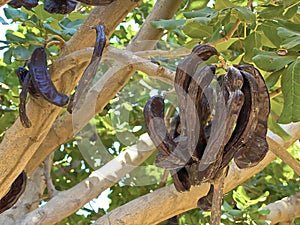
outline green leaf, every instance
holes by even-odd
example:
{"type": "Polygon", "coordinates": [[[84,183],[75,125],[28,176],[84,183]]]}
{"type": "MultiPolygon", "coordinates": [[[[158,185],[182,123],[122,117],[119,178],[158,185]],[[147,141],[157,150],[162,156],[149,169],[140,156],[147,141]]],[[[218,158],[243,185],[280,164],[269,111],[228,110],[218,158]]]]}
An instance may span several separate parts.
{"type": "Polygon", "coordinates": [[[280,77],[283,72],[284,69],[280,70],[279,70],[270,74],[265,80],[266,85],[268,89],[271,89],[278,81],[280,77]]]}
{"type": "Polygon", "coordinates": [[[246,37],[244,41],[245,51],[244,61],[248,63],[251,63],[252,61],[252,59],[256,54],[255,48],[260,48],[262,44],[261,39],[261,33],[259,32],[252,32],[251,34],[246,37]]]}
{"type": "Polygon", "coordinates": [[[11,42],[20,43],[26,43],[27,41],[25,38],[18,36],[12,33],[6,33],[6,35],[5,35],[7,40],[11,42]]]}
{"type": "Polygon", "coordinates": [[[268,127],[271,131],[279,136],[285,141],[289,141],[291,138],[291,136],[275,121],[274,117],[270,114],[268,118],[268,127]]]}
{"type": "Polygon", "coordinates": [[[185,20],[161,20],[157,21],[151,21],[150,24],[154,27],[158,29],[160,29],[173,30],[184,25],[185,24],[185,20]]]}
{"type": "Polygon", "coordinates": [[[197,18],[187,20],[185,25],[183,29],[183,32],[187,35],[193,38],[199,38],[208,37],[212,35],[213,33],[213,26],[209,25],[210,23],[210,19],[201,17],[197,17],[197,18]]]}
{"type": "Polygon", "coordinates": [[[226,50],[228,50],[229,47],[235,42],[239,40],[239,38],[230,38],[230,39],[224,42],[222,42],[216,45],[216,50],[217,48],[218,52],[222,52],[226,50]]]}
{"type": "Polygon", "coordinates": [[[8,24],[0,15],[0,23],[2,23],[2,25],[8,25],[8,24]]]}
{"type": "Polygon", "coordinates": [[[281,6],[276,6],[268,5],[268,7],[267,7],[259,13],[259,17],[261,17],[265,19],[281,19],[282,17],[283,12],[284,14],[284,8],[281,6]]]}
{"type": "Polygon", "coordinates": [[[300,36],[300,33],[295,31],[293,31],[289,29],[283,27],[279,27],[277,28],[278,34],[279,36],[283,38],[287,38],[295,36],[300,36]]]}
{"type": "Polygon", "coordinates": [[[290,65],[289,66],[286,71],[286,72],[282,77],[282,85],[281,83],[284,99],[284,103],[283,110],[278,120],[279,123],[285,123],[296,122],[300,121],[300,103],[299,105],[300,99],[300,58],[296,58],[298,59],[290,65]]]}
{"type": "Polygon", "coordinates": [[[18,60],[26,60],[30,58],[30,56],[31,52],[26,48],[22,46],[19,46],[13,50],[13,56],[18,60]]]}
{"type": "Polygon", "coordinates": [[[300,34],[299,36],[288,38],[281,43],[283,48],[290,49],[291,49],[299,45],[300,45],[300,34]]]}
{"type": "Polygon", "coordinates": [[[215,9],[219,11],[220,10],[227,8],[234,7],[234,6],[235,5],[228,0],[216,0],[215,3],[215,9]]]}
{"type": "Polygon", "coordinates": [[[238,17],[242,22],[249,23],[254,23],[255,21],[255,14],[247,7],[243,7],[237,6],[232,9],[237,12],[238,16],[238,17]]]}
{"type": "Polygon", "coordinates": [[[3,59],[4,63],[9,64],[11,63],[11,59],[13,50],[12,48],[9,48],[3,55],[4,58],[3,59]]]}
{"type": "Polygon", "coordinates": [[[262,51],[258,50],[257,53],[257,55],[253,58],[253,62],[261,69],[266,70],[264,71],[274,72],[279,70],[283,68],[288,64],[294,61],[295,61],[295,57],[289,56],[280,56],[273,52],[262,51]]]}
{"type": "Polygon", "coordinates": [[[23,22],[27,20],[28,16],[24,11],[12,8],[4,8],[4,12],[6,17],[8,18],[6,19],[12,19],[14,21],[21,21],[23,22]]]}
{"type": "Polygon", "coordinates": [[[278,34],[278,33],[277,29],[279,25],[276,22],[272,21],[265,21],[258,29],[263,32],[263,36],[269,40],[273,45],[274,46],[268,45],[266,45],[264,41],[263,42],[264,46],[266,46],[273,48],[279,48],[280,45],[282,41],[282,39],[278,34]]]}
{"type": "Polygon", "coordinates": [[[210,18],[212,19],[217,17],[218,16],[218,12],[208,7],[205,8],[200,10],[189,12],[184,12],[183,15],[188,19],[198,17],[203,17],[210,18]]]}

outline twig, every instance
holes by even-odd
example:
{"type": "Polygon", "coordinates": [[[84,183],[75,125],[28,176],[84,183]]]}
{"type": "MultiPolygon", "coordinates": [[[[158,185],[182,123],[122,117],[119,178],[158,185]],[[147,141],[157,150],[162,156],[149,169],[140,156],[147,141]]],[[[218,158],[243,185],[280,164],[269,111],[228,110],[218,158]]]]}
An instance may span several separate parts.
{"type": "Polygon", "coordinates": [[[213,182],[214,188],[212,204],[211,216],[210,223],[212,225],[218,225],[220,224],[221,216],[221,208],[223,200],[224,186],[224,181],[227,173],[227,169],[229,168],[225,167],[221,172],[220,176],[213,182]]]}
{"type": "Polygon", "coordinates": [[[135,52],[136,55],[142,57],[157,56],[164,57],[168,57],[172,58],[180,56],[184,56],[189,54],[191,53],[191,49],[181,48],[182,49],[169,50],[163,51],[165,50],[148,50],[135,52]]]}
{"type": "Polygon", "coordinates": [[[300,176],[300,162],[295,159],[286,149],[279,145],[274,141],[271,138],[269,142],[273,142],[274,145],[277,145],[277,147],[273,149],[271,149],[272,152],[284,162],[290,167],[300,176]]]}
{"type": "Polygon", "coordinates": [[[282,93],[282,89],[280,88],[277,89],[271,93],[269,95],[270,99],[274,98],[281,94],[282,93]]]}
{"type": "Polygon", "coordinates": [[[167,179],[169,174],[169,170],[165,169],[163,175],[159,184],[159,187],[163,187],[166,186],[167,179]]]}

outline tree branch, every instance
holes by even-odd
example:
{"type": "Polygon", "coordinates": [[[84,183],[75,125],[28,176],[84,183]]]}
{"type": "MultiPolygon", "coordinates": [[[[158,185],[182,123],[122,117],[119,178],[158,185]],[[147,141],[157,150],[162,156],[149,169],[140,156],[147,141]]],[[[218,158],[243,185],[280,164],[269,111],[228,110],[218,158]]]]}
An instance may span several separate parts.
{"type": "MultiPolygon", "coordinates": [[[[157,190],[153,192],[138,198],[110,212],[96,221],[93,225],[112,225],[110,224],[118,225],[125,224],[129,225],[138,224],[156,224],[169,218],[189,210],[197,207],[197,200],[207,194],[209,187],[209,183],[205,183],[197,187],[192,187],[190,191],[180,193],[176,191],[174,185],[168,186],[157,190]]],[[[290,124],[287,129],[293,138],[288,142],[285,142],[277,136],[269,133],[268,141],[270,150],[264,159],[256,167],[241,170],[234,164],[230,166],[229,173],[225,180],[225,185],[224,194],[230,191],[238,185],[242,183],[263,169],[272,161],[277,157],[272,152],[273,149],[278,147],[269,139],[271,139],[281,146],[286,148],[292,144],[292,143],[300,138],[300,123],[295,124],[290,124]]]]}
{"type": "Polygon", "coordinates": [[[27,214],[14,224],[28,224],[32,225],[37,224],[41,224],[45,225],[50,224],[54,224],[75,212],[88,202],[99,195],[102,192],[113,185],[128,173],[132,171],[152,154],[155,148],[147,134],[143,134],[137,144],[129,147],[119,155],[99,169],[91,173],[92,174],[88,178],[66,191],[60,192],[56,195],[44,205],[27,214]]]}
{"type": "Polygon", "coordinates": [[[290,222],[287,224],[291,224],[295,218],[296,218],[300,217],[300,192],[288,197],[286,197],[282,199],[268,205],[264,208],[270,210],[269,214],[263,217],[260,218],[263,219],[271,221],[271,224],[274,224],[282,222],[290,222]]]}

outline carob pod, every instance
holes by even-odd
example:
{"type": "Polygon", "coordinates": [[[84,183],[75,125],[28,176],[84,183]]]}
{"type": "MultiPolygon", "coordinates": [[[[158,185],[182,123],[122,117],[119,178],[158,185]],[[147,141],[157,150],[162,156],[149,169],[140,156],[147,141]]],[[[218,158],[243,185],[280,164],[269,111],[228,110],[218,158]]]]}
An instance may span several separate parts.
{"type": "Polygon", "coordinates": [[[32,54],[30,61],[28,65],[32,81],[35,88],[40,93],[42,97],[51,103],[56,105],[59,106],[63,106],[67,104],[69,100],[68,96],[62,93],[58,92],[52,81],[47,69],[47,57],[46,53],[45,48],[41,47],[37,47],[32,54]]]}
{"type": "Polygon", "coordinates": [[[253,134],[248,140],[246,144],[237,151],[234,156],[234,160],[238,167],[243,169],[244,168],[252,167],[258,164],[265,156],[268,150],[268,144],[266,139],[267,129],[267,122],[268,116],[270,112],[270,100],[269,96],[268,91],[263,78],[259,71],[254,67],[250,65],[240,65],[236,66],[244,73],[254,77],[258,85],[258,91],[257,102],[258,100],[257,110],[258,112],[256,116],[257,120],[257,124],[253,124],[254,129],[253,134]]]}
{"type": "Polygon", "coordinates": [[[243,78],[240,72],[236,68],[232,67],[228,67],[226,75],[224,77],[224,84],[222,88],[226,88],[228,93],[228,98],[226,103],[223,94],[224,90],[219,90],[217,94],[218,99],[215,108],[215,114],[212,121],[212,125],[211,132],[208,142],[201,160],[197,165],[192,165],[196,168],[192,170],[198,171],[195,180],[200,184],[204,182],[209,181],[215,178],[219,172],[219,168],[222,162],[222,157],[224,152],[224,148],[227,142],[230,138],[234,129],[233,129],[238,118],[239,114],[244,102],[244,95],[241,90],[243,83],[243,78]]]}
{"type": "Polygon", "coordinates": [[[231,137],[225,147],[224,153],[222,161],[221,169],[227,166],[234,156],[237,151],[248,143],[248,139],[252,136],[257,123],[258,103],[258,94],[259,88],[254,78],[250,75],[241,71],[244,81],[244,83],[241,90],[244,94],[245,99],[238,118],[236,124],[235,130],[233,132],[231,137]]]}
{"type": "Polygon", "coordinates": [[[29,89],[29,86],[31,82],[31,78],[29,73],[26,69],[27,72],[25,76],[23,77],[21,82],[20,75],[19,74],[23,72],[24,70],[18,70],[17,73],[22,85],[22,89],[20,94],[20,98],[19,113],[20,119],[22,124],[25,128],[29,128],[31,127],[31,123],[26,113],[26,103],[27,93],[29,89]],[[23,71],[21,72],[19,71],[23,71]]]}
{"type": "Polygon", "coordinates": [[[102,25],[98,25],[93,27],[96,31],[96,40],[94,49],[93,54],[91,60],[89,64],[85,70],[78,84],[78,85],[77,89],[75,93],[71,98],[70,102],[68,106],[68,112],[72,113],[74,109],[79,102],[81,97],[85,97],[85,95],[87,91],[92,80],[95,76],[100,62],[106,42],[106,38],[104,30],[104,28],[102,25]]]}
{"type": "Polygon", "coordinates": [[[174,169],[178,168],[181,160],[178,156],[171,154],[176,145],[172,139],[166,127],[164,120],[164,101],[163,97],[157,95],[150,98],[147,102],[144,108],[144,113],[145,123],[146,129],[151,139],[159,152],[156,157],[156,161],[155,164],[160,167],[168,169],[174,169]]]}
{"type": "Polygon", "coordinates": [[[57,14],[67,14],[72,12],[76,8],[77,2],[72,0],[44,0],[44,10],[50,13],[57,14]]]}
{"type": "Polygon", "coordinates": [[[19,8],[23,6],[24,7],[28,10],[30,10],[34,7],[38,5],[38,0],[13,0],[8,3],[8,5],[9,5],[14,8],[19,8]]]}
{"type": "Polygon", "coordinates": [[[38,90],[35,88],[33,83],[32,82],[29,71],[25,68],[22,66],[20,66],[16,71],[17,77],[18,75],[19,82],[21,85],[22,86],[26,86],[30,95],[35,98],[37,98],[41,96],[38,90]],[[28,76],[30,81],[26,84],[28,85],[24,85],[26,79],[28,79],[28,76]]]}
{"type": "Polygon", "coordinates": [[[27,176],[24,170],[21,173],[16,179],[11,186],[9,191],[4,197],[0,199],[0,214],[12,207],[23,193],[25,189],[27,181],[27,176]]]}
{"type": "Polygon", "coordinates": [[[76,0],[79,2],[84,3],[90,5],[98,6],[105,5],[112,3],[112,2],[116,0],[76,0]]]}
{"type": "Polygon", "coordinates": [[[177,139],[178,144],[175,151],[175,154],[179,154],[178,152],[182,152],[181,154],[184,154],[184,160],[187,164],[191,158],[195,159],[194,155],[200,155],[194,150],[196,149],[191,149],[187,148],[187,118],[187,110],[188,112],[187,102],[190,97],[189,96],[188,90],[192,77],[195,73],[199,64],[207,60],[214,55],[218,55],[217,50],[211,46],[207,45],[202,45],[202,44],[193,48],[192,53],[185,58],[178,66],[176,70],[175,78],[174,83],[174,87],[178,97],[179,110],[181,127],[181,134],[177,139]]]}

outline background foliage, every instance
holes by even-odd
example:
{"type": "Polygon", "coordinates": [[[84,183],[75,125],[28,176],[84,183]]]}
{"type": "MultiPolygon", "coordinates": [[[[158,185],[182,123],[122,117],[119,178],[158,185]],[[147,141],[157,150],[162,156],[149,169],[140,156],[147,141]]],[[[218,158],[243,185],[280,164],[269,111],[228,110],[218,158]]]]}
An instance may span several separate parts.
{"type": "MultiPolygon", "coordinates": [[[[204,0],[186,0],[172,20],[153,21],[152,26],[165,30],[165,34],[156,47],[164,50],[175,49],[180,47],[191,48],[198,43],[213,43],[229,64],[247,63],[256,65],[263,74],[271,96],[271,112],[268,122],[269,129],[287,141],[290,137],[278,124],[300,121],[300,60],[299,56],[300,44],[300,27],[299,0],[276,1],[262,1],[254,0],[250,9],[246,7],[248,1],[240,0],[233,1],[225,0],[208,1],[204,0]]],[[[92,132],[86,132],[88,127],[69,142],[64,144],[55,152],[52,170],[52,175],[55,186],[58,190],[66,190],[83,180],[95,169],[103,165],[111,158],[116,156],[128,146],[134,144],[139,136],[145,132],[143,113],[143,107],[150,96],[170,90],[172,87],[149,77],[141,72],[137,72],[122,90],[105,108],[102,113],[95,116],[88,126],[96,127],[92,132]],[[106,158],[101,154],[94,143],[102,143],[108,154],[106,158]],[[88,137],[87,143],[81,141],[88,137]],[[88,152],[81,149],[93,149],[88,152]]],[[[5,18],[0,18],[6,31],[6,40],[0,40],[2,44],[3,57],[0,61],[0,140],[18,116],[19,95],[20,87],[14,70],[19,66],[24,65],[36,47],[52,41],[69,40],[92,9],[83,4],[74,12],[66,16],[49,14],[43,10],[43,5],[41,4],[30,11],[23,9],[4,8],[5,18]],[[11,30],[4,22],[19,24],[17,30],[11,30]]],[[[225,196],[222,219],[223,224],[267,224],[259,220],[259,216],[268,213],[264,208],[267,204],[295,193],[299,190],[300,181],[298,175],[280,160],[275,160],[264,170],[225,196]]],[[[148,180],[149,185],[139,185],[140,174],[133,172],[111,188],[108,197],[110,201],[108,208],[103,209],[103,204],[95,200],[92,207],[88,205],[75,214],[65,219],[61,224],[89,224],[105,213],[129,201],[158,188],[162,171],[150,166],[142,172],[148,180]]],[[[117,28],[110,39],[110,44],[123,49],[135,35],[152,8],[155,1],[149,0],[135,8],[117,28]]],[[[204,224],[209,222],[209,214],[196,209],[177,216],[178,224],[204,224]]],[[[153,61],[175,71],[179,58],[159,57],[153,57],[153,61]]],[[[60,53],[59,45],[53,44],[47,49],[50,60],[54,60],[60,53]]],[[[296,142],[289,150],[295,158],[300,159],[299,148],[296,142]]],[[[104,61],[95,79],[99,79],[110,64],[104,61]]],[[[143,164],[153,165],[154,155],[143,164]]],[[[169,178],[168,185],[172,182],[169,178]]]]}

